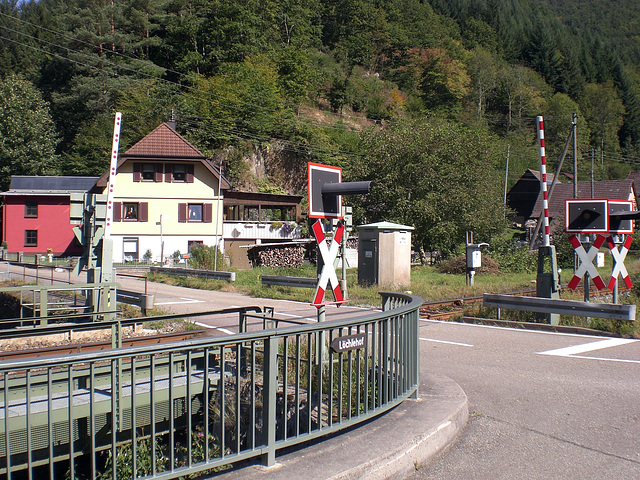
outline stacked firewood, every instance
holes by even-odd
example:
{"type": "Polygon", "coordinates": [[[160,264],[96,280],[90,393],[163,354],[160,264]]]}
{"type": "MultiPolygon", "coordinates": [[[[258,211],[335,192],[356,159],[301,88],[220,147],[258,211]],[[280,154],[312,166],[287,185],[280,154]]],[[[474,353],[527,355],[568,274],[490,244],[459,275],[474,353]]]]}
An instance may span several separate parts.
{"type": "Polygon", "coordinates": [[[305,247],[301,245],[289,246],[275,246],[261,245],[250,249],[248,253],[251,261],[254,266],[278,267],[297,267],[303,264],[305,253],[305,247]]]}

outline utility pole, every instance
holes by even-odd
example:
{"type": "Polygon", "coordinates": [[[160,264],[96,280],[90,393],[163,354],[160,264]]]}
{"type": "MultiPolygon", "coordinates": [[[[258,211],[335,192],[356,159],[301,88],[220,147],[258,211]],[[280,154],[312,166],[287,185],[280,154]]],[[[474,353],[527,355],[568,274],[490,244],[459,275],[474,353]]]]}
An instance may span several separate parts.
{"type": "Polygon", "coordinates": [[[507,194],[507,192],[508,172],[509,166],[509,159],[510,145],[508,145],[507,148],[506,165],[505,169],[504,190],[503,200],[504,208],[504,216],[506,217],[507,194]]]}
{"type": "Polygon", "coordinates": [[[593,148],[591,150],[591,198],[594,198],[594,168],[595,152],[593,148]]]}
{"type": "Polygon", "coordinates": [[[577,137],[576,133],[577,125],[577,114],[573,113],[572,125],[573,141],[573,172],[574,176],[573,180],[574,194],[574,198],[578,198],[578,180],[577,157],[577,137]]]}

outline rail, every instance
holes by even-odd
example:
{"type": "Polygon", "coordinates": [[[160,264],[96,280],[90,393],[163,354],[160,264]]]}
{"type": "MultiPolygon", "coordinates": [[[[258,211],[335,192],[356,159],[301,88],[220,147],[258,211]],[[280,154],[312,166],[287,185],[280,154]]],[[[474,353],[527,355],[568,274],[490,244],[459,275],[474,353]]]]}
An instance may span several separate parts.
{"type": "Polygon", "coordinates": [[[10,478],[157,478],[168,479],[200,474],[241,460],[259,459],[266,465],[274,465],[277,450],[327,435],[371,419],[409,398],[417,398],[419,381],[418,316],[421,298],[400,293],[382,295],[388,310],[353,318],[153,346],[133,347],[25,361],[0,362],[0,473],[10,478]]]}
{"type": "Polygon", "coordinates": [[[149,268],[151,273],[171,275],[183,276],[224,280],[232,282],[236,280],[236,272],[229,272],[208,270],[174,267],[159,267],[153,266],[149,268]]]}

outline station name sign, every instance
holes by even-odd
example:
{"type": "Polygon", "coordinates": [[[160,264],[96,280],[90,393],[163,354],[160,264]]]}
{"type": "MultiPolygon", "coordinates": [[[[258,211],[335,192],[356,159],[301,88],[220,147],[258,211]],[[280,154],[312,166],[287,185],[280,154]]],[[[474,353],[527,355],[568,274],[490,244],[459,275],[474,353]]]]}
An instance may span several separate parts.
{"type": "Polygon", "coordinates": [[[365,347],[366,335],[365,333],[339,337],[334,339],[331,343],[331,347],[335,353],[339,353],[357,349],[365,347]]]}

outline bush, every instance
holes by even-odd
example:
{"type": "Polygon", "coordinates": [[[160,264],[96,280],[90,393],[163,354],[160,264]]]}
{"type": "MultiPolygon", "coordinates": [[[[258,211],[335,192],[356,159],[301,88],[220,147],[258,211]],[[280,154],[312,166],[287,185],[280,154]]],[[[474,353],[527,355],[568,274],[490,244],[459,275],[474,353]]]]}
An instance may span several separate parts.
{"type": "Polygon", "coordinates": [[[535,273],[537,270],[537,252],[530,252],[527,245],[520,245],[511,240],[494,240],[484,251],[483,257],[490,257],[498,263],[502,272],[509,273],[535,273]]]}
{"type": "Polygon", "coordinates": [[[214,270],[224,270],[226,267],[223,254],[218,247],[202,245],[195,245],[190,251],[191,258],[190,259],[190,266],[197,269],[214,270]],[[216,256],[217,258],[217,265],[216,262],[216,256]]]}

